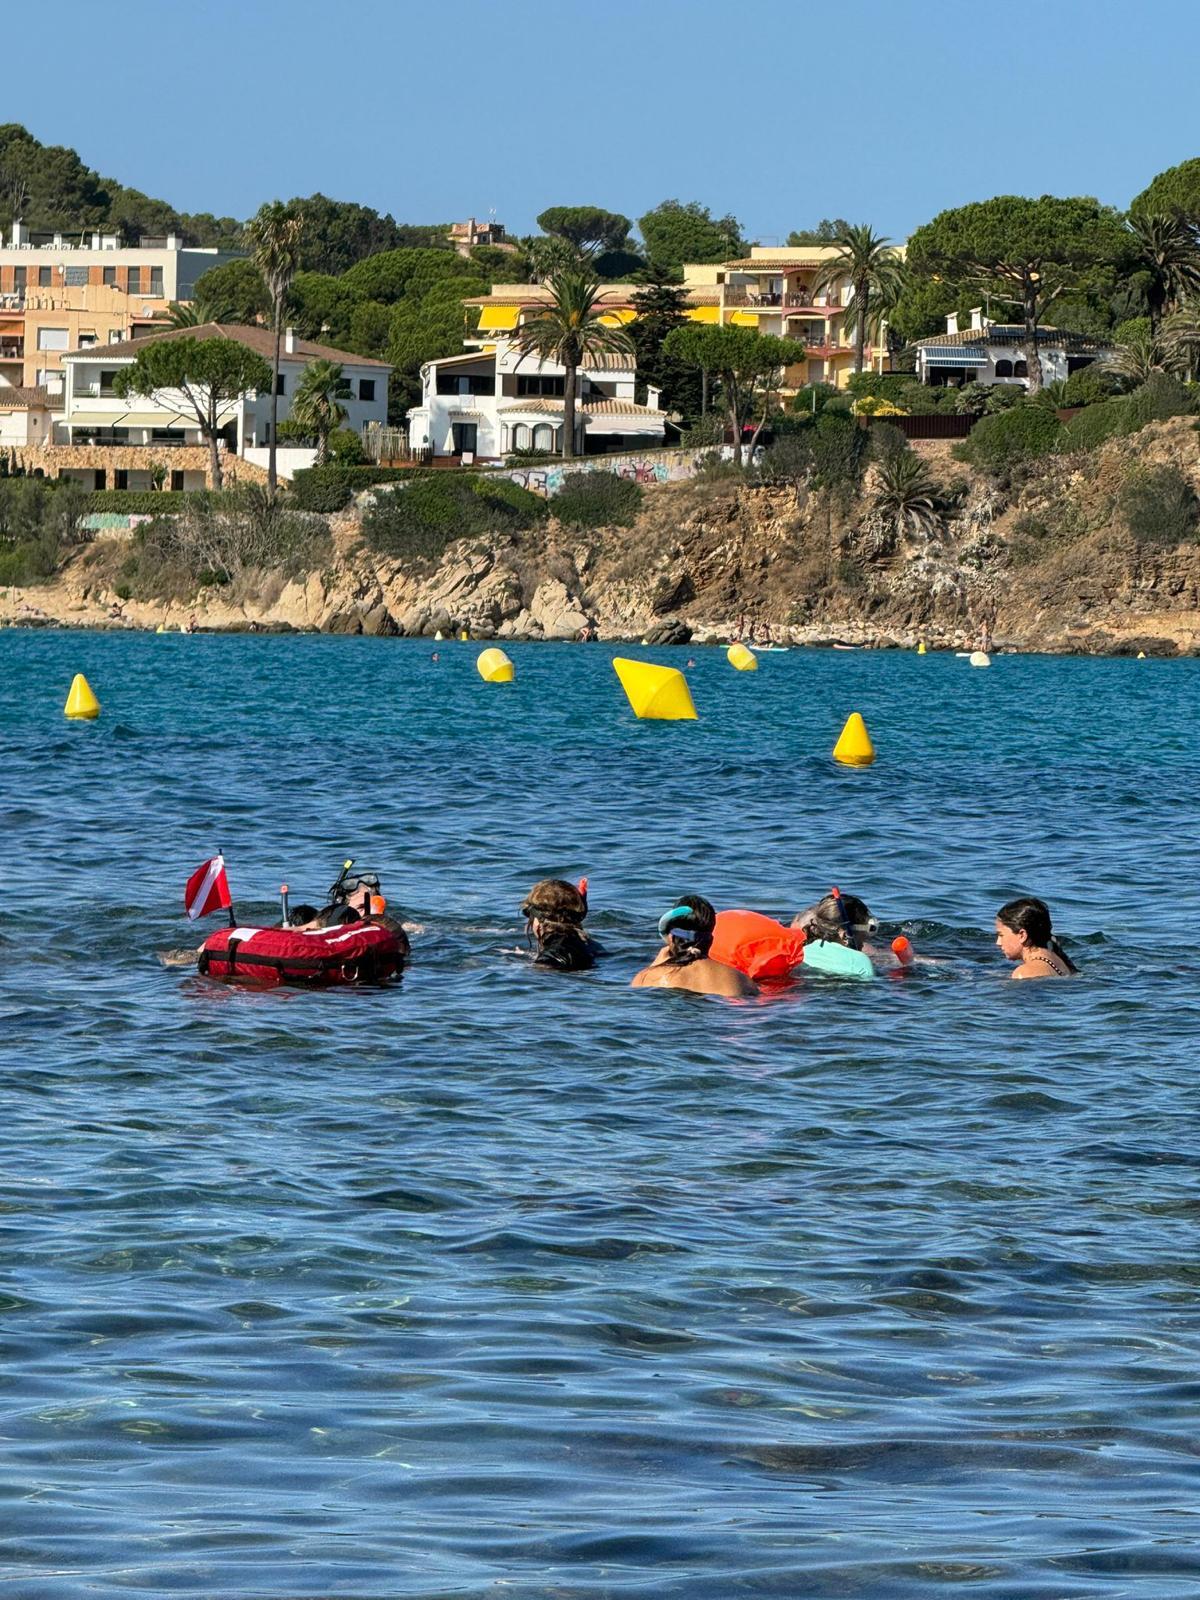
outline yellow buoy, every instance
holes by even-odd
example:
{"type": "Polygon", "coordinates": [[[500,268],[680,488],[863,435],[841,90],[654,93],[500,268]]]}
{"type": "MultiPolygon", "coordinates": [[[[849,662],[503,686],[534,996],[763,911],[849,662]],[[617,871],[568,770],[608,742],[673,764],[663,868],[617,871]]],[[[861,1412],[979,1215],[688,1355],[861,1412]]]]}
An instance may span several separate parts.
{"type": "Polygon", "coordinates": [[[1146,659],[1146,653],[1143,651],[1138,651],[1136,659],[1146,659]]]}
{"type": "Polygon", "coordinates": [[[991,663],[990,655],[983,651],[974,651],[969,656],[969,665],[973,668],[985,668],[990,667],[991,663]]]}
{"type": "Polygon", "coordinates": [[[613,665],[634,712],[639,719],[679,720],[696,719],[697,715],[686,679],[680,670],[624,658],[613,658],[613,665]]]}
{"type": "Polygon", "coordinates": [[[727,654],[727,660],[737,671],[757,671],[758,663],[755,653],[743,643],[735,642],[728,647],[727,654]]]}
{"type": "Polygon", "coordinates": [[[506,683],[514,681],[515,670],[511,660],[503,650],[497,647],[490,647],[482,651],[478,657],[476,664],[478,672],[485,682],[494,683],[506,683]]]}
{"type": "Polygon", "coordinates": [[[469,632],[464,628],[460,633],[460,642],[469,642],[469,632]]]}
{"type": "Polygon", "coordinates": [[[917,655],[925,655],[927,651],[926,643],[923,639],[919,641],[917,649],[917,655]]]}
{"type": "Polygon", "coordinates": [[[73,679],[64,709],[65,716],[72,719],[94,719],[100,714],[100,704],[84,674],[78,672],[73,679]]]}
{"type": "Polygon", "coordinates": [[[863,719],[859,712],[854,712],[848,718],[832,752],[834,759],[843,764],[854,766],[867,766],[874,762],[876,753],[863,719]]]}

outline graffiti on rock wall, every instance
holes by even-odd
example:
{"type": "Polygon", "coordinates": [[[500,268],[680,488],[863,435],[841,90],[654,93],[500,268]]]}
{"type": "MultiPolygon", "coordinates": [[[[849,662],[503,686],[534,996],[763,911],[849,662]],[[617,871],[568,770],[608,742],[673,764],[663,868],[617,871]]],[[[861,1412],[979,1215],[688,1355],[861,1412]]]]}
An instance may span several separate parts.
{"type": "MultiPolygon", "coordinates": [[[[576,473],[611,472],[624,479],[648,486],[689,479],[695,475],[711,452],[692,449],[682,449],[623,455],[595,456],[572,461],[569,467],[542,464],[499,469],[500,475],[520,486],[547,499],[561,491],[567,472],[576,473]]],[[[728,447],[723,447],[722,455],[732,455],[728,447]]]]}

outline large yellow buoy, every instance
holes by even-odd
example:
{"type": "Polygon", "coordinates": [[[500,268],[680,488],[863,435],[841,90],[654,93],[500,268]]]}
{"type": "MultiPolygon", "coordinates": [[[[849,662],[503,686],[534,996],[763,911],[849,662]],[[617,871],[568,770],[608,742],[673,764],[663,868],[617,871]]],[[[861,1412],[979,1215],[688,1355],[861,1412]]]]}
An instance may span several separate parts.
{"type": "Polygon", "coordinates": [[[73,719],[94,719],[100,714],[100,704],[84,674],[78,672],[73,679],[64,709],[65,717],[73,719]]]}
{"type": "Polygon", "coordinates": [[[503,650],[497,647],[491,647],[483,650],[479,655],[476,664],[478,672],[485,682],[494,683],[508,683],[514,681],[515,669],[511,660],[503,650]]]}
{"type": "Polygon", "coordinates": [[[737,671],[757,671],[758,663],[755,653],[747,646],[739,641],[730,645],[727,651],[727,660],[737,671]]]}
{"type": "Polygon", "coordinates": [[[968,658],[969,664],[972,668],[986,668],[991,666],[991,659],[987,652],[980,650],[970,653],[968,658]]]}
{"type": "Polygon", "coordinates": [[[854,712],[848,718],[832,752],[834,759],[843,764],[854,766],[867,766],[874,762],[876,754],[863,718],[858,712],[854,712]]]}
{"type": "Polygon", "coordinates": [[[639,719],[679,720],[696,719],[697,715],[686,679],[680,670],[625,658],[613,658],[613,665],[634,712],[639,719]]]}

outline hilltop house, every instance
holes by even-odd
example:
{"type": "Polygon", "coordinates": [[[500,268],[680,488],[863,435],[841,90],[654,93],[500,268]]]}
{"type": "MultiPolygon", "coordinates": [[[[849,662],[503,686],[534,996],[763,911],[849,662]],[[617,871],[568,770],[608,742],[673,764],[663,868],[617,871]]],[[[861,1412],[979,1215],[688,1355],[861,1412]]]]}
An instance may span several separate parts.
{"type": "MultiPolygon", "coordinates": [[[[915,342],[916,374],[920,381],[932,386],[974,383],[1028,387],[1028,370],[1025,352],[1026,334],[1022,324],[999,324],[985,317],[979,307],[970,312],[969,326],[961,329],[958,313],[947,315],[947,332],[915,342]]],[[[1111,347],[1098,340],[1049,326],[1038,328],[1037,343],[1044,384],[1062,380],[1108,354],[1111,347]]]]}
{"type": "MultiPolygon", "coordinates": [[[[474,351],[426,363],[422,368],[422,403],[408,412],[409,448],[437,459],[496,460],[513,451],[534,450],[561,453],[565,387],[564,366],[522,352],[517,343],[488,323],[489,341],[474,351]]],[[[594,454],[663,445],[667,419],[658,402],[658,391],[650,389],[647,404],[636,404],[636,360],[630,353],[590,357],[577,375],[575,453],[594,454]]],[[[518,315],[515,308],[507,328],[517,327],[518,315]]]]}

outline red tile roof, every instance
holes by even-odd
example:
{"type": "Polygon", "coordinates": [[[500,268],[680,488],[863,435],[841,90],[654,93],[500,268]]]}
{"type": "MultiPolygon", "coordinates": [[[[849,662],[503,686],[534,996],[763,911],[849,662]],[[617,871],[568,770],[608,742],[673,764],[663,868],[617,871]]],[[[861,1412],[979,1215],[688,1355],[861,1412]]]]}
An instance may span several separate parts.
{"type": "MultiPolygon", "coordinates": [[[[199,339],[228,338],[240,343],[271,360],[274,352],[274,334],[271,329],[255,326],[211,322],[197,326],[181,328],[70,353],[65,359],[135,359],[141,350],[149,344],[162,340],[189,337],[199,339]]],[[[291,353],[281,346],[281,358],[285,360],[302,360],[325,359],[347,366],[370,367],[391,370],[390,363],[340,350],[296,337],[291,353]]]]}

